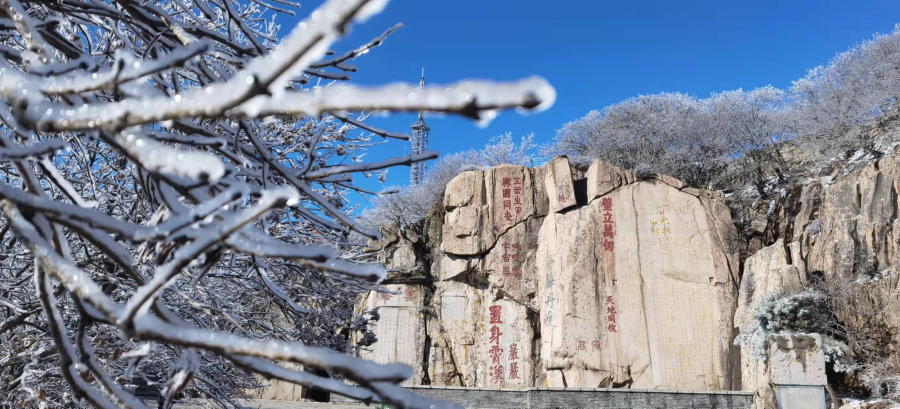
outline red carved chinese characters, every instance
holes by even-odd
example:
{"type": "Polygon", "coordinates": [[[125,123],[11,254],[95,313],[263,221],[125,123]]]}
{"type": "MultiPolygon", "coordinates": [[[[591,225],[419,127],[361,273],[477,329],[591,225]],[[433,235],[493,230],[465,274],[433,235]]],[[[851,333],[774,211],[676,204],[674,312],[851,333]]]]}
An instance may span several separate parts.
{"type": "Polygon", "coordinates": [[[495,365],[500,365],[501,363],[501,358],[503,353],[503,349],[498,346],[500,345],[493,345],[489,351],[490,354],[492,359],[492,363],[495,365]]]}
{"type": "Polygon", "coordinates": [[[518,372],[518,362],[512,362],[511,364],[510,362],[510,367],[509,380],[518,379],[520,379],[518,372]]]}
{"type": "Polygon", "coordinates": [[[512,207],[511,192],[511,179],[507,177],[503,178],[501,182],[502,190],[502,201],[503,219],[507,222],[511,222],[513,216],[511,212],[512,207]]]}
{"type": "Polygon", "coordinates": [[[601,201],[603,212],[603,250],[606,252],[613,252],[614,248],[614,241],[615,223],[613,217],[613,204],[611,198],[605,197],[601,201]]]}
{"type": "Polygon", "coordinates": [[[616,316],[617,312],[614,300],[612,296],[607,296],[606,302],[607,308],[607,320],[608,324],[607,328],[609,332],[617,332],[616,316]]]}
{"type": "Polygon", "coordinates": [[[490,336],[489,343],[498,344],[499,344],[499,339],[502,334],[501,329],[497,326],[495,325],[491,327],[490,332],[490,336]]]}
{"type": "Polygon", "coordinates": [[[489,306],[490,325],[491,323],[489,344],[493,344],[489,350],[492,360],[492,365],[489,369],[491,380],[496,383],[502,383],[504,376],[503,366],[501,362],[503,351],[500,347],[500,336],[503,334],[497,324],[502,324],[502,306],[498,305],[489,306]]]}
{"type": "Polygon", "coordinates": [[[601,349],[601,341],[598,339],[596,339],[592,341],[592,351],[600,351],[601,349]]]}
{"type": "Polygon", "coordinates": [[[503,243],[502,246],[503,254],[501,258],[503,263],[502,269],[504,277],[510,278],[518,280],[521,276],[521,265],[518,263],[525,258],[520,257],[521,244],[517,243],[510,244],[508,243],[503,243]]]}
{"type": "Polygon", "coordinates": [[[408,286],[405,292],[405,301],[410,302],[414,302],[416,297],[417,291],[418,290],[414,287],[409,287],[408,286]]]}
{"type": "Polygon", "coordinates": [[[587,345],[587,341],[585,340],[578,340],[577,343],[577,348],[575,348],[579,351],[585,351],[587,350],[586,345],[587,345]]]}
{"type": "Polygon", "coordinates": [[[490,315],[490,324],[502,324],[501,317],[502,306],[498,305],[493,306],[489,307],[490,315]]]}
{"type": "Polygon", "coordinates": [[[516,205],[514,210],[517,216],[522,213],[522,199],[521,195],[522,189],[522,181],[517,178],[514,182],[514,193],[513,200],[516,205]]]}
{"type": "Polygon", "coordinates": [[[517,178],[514,180],[508,177],[504,177],[501,181],[502,218],[505,222],[512,223],[514,218],[520,216],[523,211],[523,201],[522,194],[523,190],[522,185],[522,180],[517,178]]]}
{"type": "Polygon", "coordinates": [[[495,382],[500,384],[503,380],[503,366],[501,365],[493,365],[495,366],[491,366],[490,371],[491,379],[495,382]]]}
{"type": "Polygon", "coordinates": [[[511,380],[516,379],[520,379],[518,372],[518,368],[519,358],[518,353],[517,344],[513,343],[510,347],[509,357],[508,358],[510,362],[509,367],[509,375],[508,379],[511,380]]]}

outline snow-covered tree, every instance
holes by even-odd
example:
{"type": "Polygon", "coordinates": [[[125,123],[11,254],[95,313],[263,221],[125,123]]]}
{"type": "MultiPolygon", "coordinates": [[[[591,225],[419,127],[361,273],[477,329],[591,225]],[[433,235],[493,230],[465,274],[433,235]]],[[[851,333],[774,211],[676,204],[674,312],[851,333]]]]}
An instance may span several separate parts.
{"type": "Polygon", "coordinates": [[[766,360],[768,354],[767,337],[772,334],[819,333],[822,337],[826,360],[832,363],[835,370],[839,372],[846,372],[854,368],[856,364],[850,354],[850,349],[844,341],[847,335],[846,330],[837,320],[828,295],[816,289],[807,289],[795,294],[787,294],[771,293],[764,295],[754,311],[754,322],[745,328],[735,340],[735,344],[747,347],[750,357],[766,360]]]}
{"type": "Polygon", "coordinates": [[[799,171],[806,174],[810,162],[823,168],[859,148],[879,155],[894,147],[900,141],[892,140],[878,147],[875,139],[865,132],[850,132],[851,128],[886,115],[896,118],[897,102],[900,92],[900,25],[890,34],[878,35],[838,55],[827,64],[814,68],[785,91],[768,86],[748,91],[740,90],[715,93],[707,98],[697,98],[678,93],[666,93],[640,96],[588,113],[585,117],[569,122],[557,131],[556,139],[547,154],[567,154],[575,160],[589,161],[599,157],[623,167],[643,172],[660,172],[679,177],[696,186],[740,190],[743,183],[749,183],[760,192],[773,174],[780,179],[790,178],[791,169],[772,145],[792,139],[802,146],[806,160],[799,171]],[[722,172],[724,164],[730,164],[730,172],[722,172]]]}
{"type": "Polygon", "coordinates": [[[357,191],[352,177],[373,176],[387,168],[437,157],[435,151],[370,163],[362,159],[373,138],[404,139],[408,136],[377,129],[362,122],[366,112],[426,110],[482,119],[503,108],[540,109],[552,104],[555,92],[542,78],[532,78],[514,83],[469,82],[425,88],[402,84],[368,88],[340,84],[358,69],[349,62],[382,43],[397,26],[367,44],[340,54],[329,49],[352,25],[383,9],[384,0],[328,0],[282,37],[276,15],[293,15],[299,6],[287,0],[194,0],[20,2],[1,0],[0,67],[0,250],[0,407],[147,407],[126,390],[138,381],[162,383],[167,407],[181,391],[199,394],[223,406],[239,406],[233,397],[261,385],[253,374],[318,388],[364,401],[383,402],[399,408],[446,406],[411,394],[396,384],[413,375],[410,367],[370,363],[343,353],[352,350],[344,335],[366,329],[366,318],[349,312],[353,296],[385,277],[384,267],[359,261],[352,234],[376,239],[379,233],[353,220],[346,196],[357,191]],[[310,371],[290,370],[280,362],[303,365],[310,371]]]}
{"type": "Polygon", "coordinates": [[[835,156],[845,150],[860,147],[871,149],[866,138],[859,138],[852,134],[847,135],[847,129],[890,111],[900,95],[900,28],[899,24],[891,34],[877,35],[843,53],[839,54],[826,65],[812,68],[805,77],[794,82],[790,90],[790,98],[796,112],[792,116],[793,126],[798,133],[808,135],[827,156],[835,156]]]}
{"type": "Polygon", "coordinates": [[[709,98],[699,99],[678,93],[665,93],[641,96],[618,103],[598,111],[591,111],[584,117],[565,124],[557,133],[555,143],[549,147],[549,154],[567,154],[576,162],[588,163],[599,157],[627,169],[633,169],[641,173],[666,173],[680,178],[696,186],[708,187],[716,181],[726,164],[737,158],[746,156],[781,139],[787,133],[781,119],[783,92],[770,87],[748,91],[739,90],[714,94],[709,98]]]}

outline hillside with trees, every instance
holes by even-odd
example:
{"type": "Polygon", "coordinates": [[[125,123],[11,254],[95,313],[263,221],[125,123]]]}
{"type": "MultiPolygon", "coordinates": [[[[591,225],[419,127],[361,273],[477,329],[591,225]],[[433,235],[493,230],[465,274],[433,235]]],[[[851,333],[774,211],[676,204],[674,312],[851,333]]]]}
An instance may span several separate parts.
{"type": "MultiPolygon", "coordinates": [[[[642,175],[661,173],[676,177],[695,187],[722,190],[743,203],[753,202],[794,181],[830,171],[852,157],[857,164],[889,153],[900,140],[877,138],[860,131],[861,127],[893,120],[896,110],[895,102],[900,91],[900,30],[899,25],[891,34],[878,35],[838,55],[826,64],[812,69],[785,91],[771,86],[750,90],[723,91],[703,98],[677,93],[664,93],[638,96],[604,108],[590,111],[583,117],[562,125],[549,145],[539,147],[541,156],[567,155],[574,164],[584,166],[599,158],[642,175]]],[[[447,182],[447,168],[458,170],[483,165],[478,159],[464,155],[447,159],[452,165],[439,162],[434,166],[439,175],[433,180],[447,182]]],[[[375,202],[374,209],[392,201],[375,202]]]]}

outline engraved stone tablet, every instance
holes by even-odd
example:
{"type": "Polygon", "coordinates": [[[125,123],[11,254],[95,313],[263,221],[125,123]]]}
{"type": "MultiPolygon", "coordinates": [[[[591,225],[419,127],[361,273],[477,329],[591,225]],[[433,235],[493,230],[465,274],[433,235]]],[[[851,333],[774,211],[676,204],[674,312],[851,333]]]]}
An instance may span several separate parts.
{"type": "Polygon", "coordinates": [[[826,403],[824,389],[820,386],[781,386],[777,388],[778,404],[779,409],[822,409],[826,408],[826,403]]]}
{"type": "Polygon", "coordinates": [[[465,320],[465,296],[461,295],[443,295],[441,299],[441,310],[443,321],[461,321],[465,320]]]}
{"type": "Polygon", "coordinates": [[[817,334],[793,334],[791,335],[772,335],[768,336],[769,350],[769,357],[772,383],[780,385],[826,385],[827,381],[825,373],[825,359],[821,336],[817,334]]]}

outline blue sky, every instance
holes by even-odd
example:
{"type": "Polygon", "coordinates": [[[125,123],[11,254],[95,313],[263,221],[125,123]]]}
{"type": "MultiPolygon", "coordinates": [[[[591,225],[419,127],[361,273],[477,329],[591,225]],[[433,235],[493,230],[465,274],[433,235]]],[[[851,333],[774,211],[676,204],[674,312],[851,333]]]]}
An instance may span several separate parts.
{"type": "MultiPolygon", "coordinates": [[[[459,117],[425,117],[431,128],[430,147],[444,154],[483,146],[491,137],[509,131],[518,136],[534,132],[539,143],[551,142],[555,132],[565,123],[600,108],[637,95],[662,92],[681,92],[702,97],[718,91],[771,85],[784,88],[816,66],[877,33],[889,33],[900,20],[900,4],[896,1],[617,1],[452,0],[392,0],[385,11],[359,26],[335,47],[341,51],[364,43],[399,21],[406,27],[392,35],[383,45],[353,62],[361,68],[352,81],[362,85],[379,85],[397,81],[416,82],[424,65],[427,83],[445,84],[468,78],[511,80],[539,74],[557,89],[557,103],[547,111],[528,117],[505,111],[484,130],[459,117]]],[[[368,123],[395,131],[406,132],[415,115],[395,115],[385,118],[371,118],[368,123]]],[[[409,148],[401,141],[394,141],[370,150],[369,161],[404,154],[409,148]]],[[[407,185],[408,167],[390,169],[387,185],[407,185]]],[[[357,185],[379,191],[381,184],[356,174],[357,185]]],[[[319,2],[303,2],[302,16],[310,13],[319,2]]]]}

